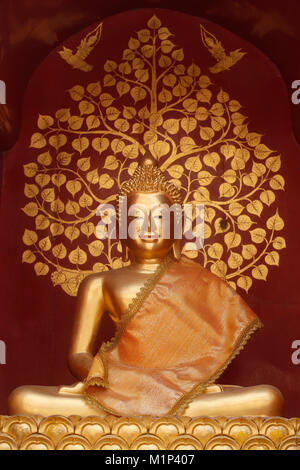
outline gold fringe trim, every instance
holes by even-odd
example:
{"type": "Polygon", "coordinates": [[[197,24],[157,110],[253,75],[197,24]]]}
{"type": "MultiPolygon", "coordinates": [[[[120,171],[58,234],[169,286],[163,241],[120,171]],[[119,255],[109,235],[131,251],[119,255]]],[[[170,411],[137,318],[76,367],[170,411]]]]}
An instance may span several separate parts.
{"type": "Polygon", "coordinates": [[[179,399],[171,409],[166,415],[182,416],[184,412],[188,406],[193,400],[198,395],[209,385],[215,382],[222,374],[228,366],[233,360],[241,351],[244,347],[254,332],[258,329],[263,327],[262,322],[257,318],[249,324],[241,333],[235,344],[234,348],[232,352],[228,358],[220,368],[208,379],[204,382],[199,383],[194,386],[191,390],[183,395],[179,399]]]}

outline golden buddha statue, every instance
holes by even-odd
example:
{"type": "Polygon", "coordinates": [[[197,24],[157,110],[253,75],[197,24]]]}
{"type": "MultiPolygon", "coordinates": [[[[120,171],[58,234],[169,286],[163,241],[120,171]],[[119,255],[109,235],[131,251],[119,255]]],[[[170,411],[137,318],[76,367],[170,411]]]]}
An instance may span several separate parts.
{"type": "MultiPolygon", "coordinates": [[[[173,229],[169,237],[165,237],[158,222],[158,233],[154,234],[149,223],[142,234],[137,215],[126,215],[129,225],[134,221],[139,235],[121,240],[124,261],[130,252],[132,263],[119,269],[93,274],[85,278],[79,288],[74,326],[68,361],[70,370],[79,382],[70,386],[51,387],[41,386],[23,386],[16,389],[10,394],[8,405],[10,414],[48,415],[113,416],[167,415],[186,416],[274,416],[282,414],[283,400],[281,392],[273,386],[265,385],[244,387],[216,384],[217,379],[243,347],[253,332],[262,325],[254,313],[237,293],[224,281],[180,253],[180,240],[175,239],[173,229]],[[117,326],[116,335],[110,342],[102,344],[98,353],[93,357],[94,348],[102,317],[107,311],[117,326]]],[[[122,185],[119,196],[126,196],[128,207],[144,207],[148,216],[153,209],[180,203],[180,193],[176,186],[166,180],[151,155],[143,157],[133,176],[122,185]]]]}

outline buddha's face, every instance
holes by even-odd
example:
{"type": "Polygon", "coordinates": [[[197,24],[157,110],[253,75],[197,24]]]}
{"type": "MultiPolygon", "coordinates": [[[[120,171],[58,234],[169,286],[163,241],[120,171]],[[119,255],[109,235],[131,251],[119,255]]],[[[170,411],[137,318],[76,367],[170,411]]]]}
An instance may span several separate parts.
{"type": "Polygon", "coordinates": [[[160,258],[166,255],[174,243],[174,215],[171,211],[170,218],[166,221],[161,209],[172,206],[173,202],[166,193],[162,192],[145,193],[141,192],[137,192],[129,195],[127,199],[128,216],[127,221],[127,240],[125,241],[129,249],[136,257],[148,259],[153,258],[160,258]],[[169,234],[163,228],[165,223],[169,224],[169,234]]]}

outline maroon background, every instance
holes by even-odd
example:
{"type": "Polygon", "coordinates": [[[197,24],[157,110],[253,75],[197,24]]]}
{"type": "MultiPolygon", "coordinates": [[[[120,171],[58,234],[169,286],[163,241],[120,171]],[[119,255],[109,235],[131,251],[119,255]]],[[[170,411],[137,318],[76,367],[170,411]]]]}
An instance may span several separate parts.
{"type": "MultiPolygon", "coordinates": [[[[251,51],[253,55],[247,63],[240,62],[241,67],[223,75],[225,89],[245,104],[246,113],[255,125],[254,131],[266,134],[265,143],[284,154],[282,172],[287,182],[286,190],[280,201],[280,213],[286,224],[287,249],[282,252],[280,268],[271,269],[266,283],[256,280],[246,301],[260,317],[265,325],[264,329],[249,345],[222,378],[222,383],[237,383],[241,385],[268,383],[278,386],[283,392],[287,401],[286,416],[300,415],[300,406],[298,399],[300,388],[299,366],[291,364],[291,343],[297,338],[300,326],[299,309],[298,269],[299,263],[298,240],[299,224],[297,218],[299,199],[298,186],[299,166],[299,151],[293,135],[289,114],[289,97],[276,68],[250,45],[230,36],[234,44],[251,51]]],[[[5,403],[9,391],[17,385],[35,383],[50,385],[73,382],[66,368],[66,358],[73,316],[75,299],[68,296],[59,289],[51,286],[49,277],[37,277],[31,267],[20,263],[21,254],[24,248],[21,237],[28,218],[19,212],[25,200],[23,193],[24,183],[22,164],[33,159],[26,154],[28,138],[36,127],[37,111],[43,112],[43,105],[47,104],[47,114],[57,108],[67,83],[76,84],[84,79],[61,76],[59,82],[59,95],[52,99],[55,95],[57,82],[51,81],[49,88],[38,95],[36,91],[41,79],[49,77],[49,65],[57,53],[53,53],[32,78],[24,104],[23,125],[18,142],[10,152],[6,154],[3,175],[2,202],[2,259],[1,270],[3,291],[0,336],[7,344],[7,365],[0,367],[0,412],[5,414],[5,403]]],[[[115,32],[122,26],[122,38],[131,33],[132,27],[127,20],[129,13],[108,19],[115,32]]],[[[119,47],[115,41],[110,52],[105,53],[105,57],[112,58],[119,47]]],[[[187,28],[177,40],[183,47],[187,28]]],[[[138,12],[142,17],[149,18],[149,12],[138,12]]],[[[107,336],[112,328],[107,327],[107,336]]],[[[221,41],[227,33],[223,31],[221,41]]],[[[15,110],[18,115],[17,104],[15,110]]]]}

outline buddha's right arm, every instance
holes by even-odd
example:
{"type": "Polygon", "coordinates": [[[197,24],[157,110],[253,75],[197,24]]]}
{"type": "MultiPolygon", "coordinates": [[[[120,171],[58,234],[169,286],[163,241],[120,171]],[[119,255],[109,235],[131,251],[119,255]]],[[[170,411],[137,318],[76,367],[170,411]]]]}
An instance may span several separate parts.
{"type": "Polygon", "coordinates": [[[71,372],[78,380],[84,380],[87,376],[93,360],[93,356],[94,348],[102,316],[104,312],[104,301],[102,291],[102,283],[103,279],[101,273],[97,274],[91,275],[84,279],[81,284],[78,291],[74,324],[71,341],[71,345],[68,358],[68,364],[71,372]]]}

